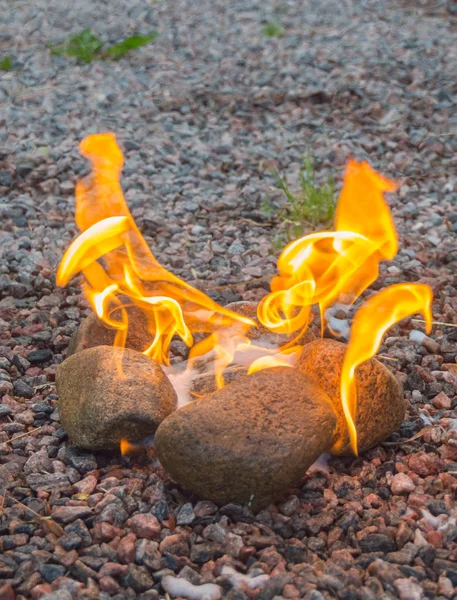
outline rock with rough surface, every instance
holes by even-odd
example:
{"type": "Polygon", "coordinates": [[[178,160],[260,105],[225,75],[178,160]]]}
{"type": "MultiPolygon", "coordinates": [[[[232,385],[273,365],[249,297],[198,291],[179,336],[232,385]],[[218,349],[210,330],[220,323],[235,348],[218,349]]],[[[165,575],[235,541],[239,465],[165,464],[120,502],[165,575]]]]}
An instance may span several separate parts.
{"type": "Polygon", "coordinates": [[[57,369],[56,382],[59,395],[59,411],[61,422],[69,437],[71,443],[82,448],[97,450],[118,448],[122,437],[132,441],[140,440],[154,433],[160,423],[172,412],[176,409],[177,399],[174,389],[160,366],[144,355],[131,349],[123,349],[106,346],[100,346],[80,351],[65,360],[57,369]]]}
{"type": "Polygon", "coordinates": [[[299,480],[319,455],[331,447],[337,419],[332,404],[324,392],[307,376],[295,369],[286,367],[274,367],[246,376],[202,399],[188,404],[168,417],[158,428],[155,439],[159,460],[168,472],[185,487],[205,499],[221,504],[232,502],[245,503],[255,509],[265,506],[299,480]]]}
{"type": "MultiPolygon", "coordinates": [[[[358,437],[358,451],[362,452],[374,446],[383,440],[399,427],[405,416],[405,402],[401,385],[390,371],[376,359],[372,358],[361,365],[356,370],[357,392],[357,410],[356,425],[358,437]]],[[[342,366],[347,346],[340,342],[328,339],[313,341],[304,347],[295,366],[309,376],[328,394],[339,416],[334,447],[331,453],[340,454],[350,452],[349,436],[340,396],[340,385],[342,366]]]]}
{"type": "MultiPolygon", "coordinates": [[[[72,355],[85,349],[100,346],[113,346],[116,333],[116,330],[107,326],[99,319],[95,313],[91,313],[81,324],[70,340],[67,352],[67,358],[72,355]]],[[[125,347],[142,352],[152,343],[152,337],[147,330],[147,318],[144,312],[135,307],[130,307],[126,309],[128,317],[128,332],[125,347]]],[[[116,312],[111,317],[115,318],[116,312]]]]}

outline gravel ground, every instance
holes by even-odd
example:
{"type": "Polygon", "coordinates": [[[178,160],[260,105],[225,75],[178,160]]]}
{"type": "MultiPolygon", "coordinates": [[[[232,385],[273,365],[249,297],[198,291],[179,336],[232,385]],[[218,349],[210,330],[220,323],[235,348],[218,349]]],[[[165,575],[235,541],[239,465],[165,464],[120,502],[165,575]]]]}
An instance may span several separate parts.
{"type": "Polygon", "coordinates": [[[186,495],[159,467],[125,462],[118,455],[90,455],[68,447],[59,420],[54,383],[56,365],[63,360],[70,336],[88,311],[77,283],[63,290],[55,287],[55,270],[63,251],[75,235],[73,183],[88,167],[77,154],[77,144],[88,132],[115,131],[126,155],[123,183],[129,205],[157,257],[166,267],[225,302],[260,298],[265,292],[265,276],[274,272],[273,240],[282,226],[261,208],[266,197],[279,207],[282,198],[272,185],[271,168],[284,169],[294,181],[302,154],[310,150],[320,176],[339,175],[348,155],[368,159],[374,167],[403,184],[391,201],[403,248],[393,262],[385,264],[376,287],[401,281],[424,281],[435,289],[434,319],[457,324],[456,260],[457,204],[457,8],[454,2],[286,0],[112,1],[0,0],[0,58],[11,55],[14,70],[0,74],[0,259],[0,483],[2,495],[0,575],[0,600],[42,598],[49,600],[165,597],[161,579],[173,574],[192,584],[215,583],[229,600],[288,598],[363,600],[388,599],[452,598],[457,581],[457,528],[454,496],[457,485],[457,329],[440,325],[419,345],[407,335],[421,324],[405,322],[393,329],[380,352],[402,380],[410,403],[407,420],[389,441],[358,458],[333,459],[284,496],[282,501],[255,515],[242,506],[219,507],[186,495]],[[45,45],[58,43],[89,26],[105,41],[113,43],[134,32],[159,31],[158,40],[117,62],[99,60],[83,67],[64,57],[52,56],[45,45]],[[281,38],[262,36],[263,24],[276,20],[284,24],[281,38]]]}

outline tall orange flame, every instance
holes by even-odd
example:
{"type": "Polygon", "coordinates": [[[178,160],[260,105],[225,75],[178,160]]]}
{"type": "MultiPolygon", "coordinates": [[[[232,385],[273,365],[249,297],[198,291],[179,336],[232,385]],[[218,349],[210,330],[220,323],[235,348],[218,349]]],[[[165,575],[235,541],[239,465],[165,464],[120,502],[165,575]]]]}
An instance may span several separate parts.
{"type": "Polygon", "coordinates": [[[313,304],[319,304],[323,327],[325,323],[325,310],[339,299],[344,298],[346,304],[351,303],[378,277],[379,262],[384,259],[392,259],[397,251],[397,236],[388,205],[384,201],[383,192],[396,190],[395,184],[378,174],[365,162],[358,163],[351,159],[346,170],[343,188],[338,202],[335,221],[336,231],[313,233],[294,241],[285,248],[278,260],[279,275],[273,278],[271,284],[271,293],[262,300],[258,308],[258,318],[263,325],[281,333],[299,331],[307,326],[310,308],[313,304]]]}
{"type": "Polygon", "coordinates": [[[384,334],[392,325],[405,318],[416,313],[422,313],[426,322],[426,329],[427,333],[431,330],[432,324],[431,304],[432,300],[432,292],[429,286],[422,284],[405,284],[393,285],[374,295],[362,305],[355,315],[351,330],[351,336],[342,367],[341,382],[341,400],[348,427],[352,451],[357,455],[357,433],[355,423],[357,400],[357,395],[355,371],[358,366],[375,355],[380,347],[384,334]]]}
{"type": "Polygon", "coordinates": [[[82,233],[68,248],[58,268],[56,284],[64,286],[80,271],[84,276],[84,291],[96,314],[108,325],[116,330],[115,345],[124,346],[128,328],[127,307],[133,304],[142,310],[148,319],[148,329],[152,337],[151,345],[143,352],[161,364],[169,364],[169,349],[173,336],[177,335],[190,347],[193,343],[192,333],[203,332],[214,334],[193,347],[193,357],[214,350],[220,359],[216,363],[218,384],[223,385],[222,370],[231,360],[231,351],[216,347],[221,337],[213,332],[231,329],[235,337],[242,337],[254,323],[251,319],[237,314],[219,305],[206,295],[172,274],[158,263],[138,229],[125,202],[119,181],[124,158],[113,134],[88,135],[80,145],[80,152],[92,162],[92,174],[79,182],[76,189],[76,221],[82,233]]]}

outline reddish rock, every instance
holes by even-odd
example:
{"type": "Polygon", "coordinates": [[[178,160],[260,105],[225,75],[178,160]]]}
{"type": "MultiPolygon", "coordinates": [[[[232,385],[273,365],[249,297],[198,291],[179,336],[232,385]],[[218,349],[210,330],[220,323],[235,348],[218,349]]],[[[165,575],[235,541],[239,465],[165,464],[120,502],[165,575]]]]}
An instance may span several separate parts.
{"type": "Polygon", "coordinates": [[[442,460],[434,455],[421,452],[417,452],[409,456],[408,463],[410,470],[423,477],[440,473],[442,466],[442,460]]]}
{"type": "Polygon", "coordinates": [[[12,587],[8,582],[0,587],[0,600],[15,600],[15,595],[14,591],[12,587]]]}
{"type": "Polygon", "coordinates": [[[443,548],[444,546],[443,534],[441,531],[435,530],[430,530],[432,531],[428,531],[425,535],[427,542],[437,548],[443,548]]]}
{"type": "Polygon", "coordinates": [[[121,564],[126,564],[133,563],[135,560],[135,549],[136,535],[132,533],[128,533],[125,537],[121,539],[117,549],[118,558],[121,564]]]}
{"type": "Polygon", "coordinates": [[[114,526],[107,522],[104,521],[102,522],[95,523],[92,533],[93,540],[98,543],[107,542],[112,540],[118,536],[122,536],[124,532],[120,529],[114,526]]]}
{"type": "Polygon", "coordinates": [[[120,577],[125,574],[127,570],[127,566],[118,563],[108,562],[101,566],[99,573],[99,577],[120,577]]]}
{"type": "Polygon", "coordinates": [[[132,531],[137,537],[149,539],[149,540],[156,539],[160,533],[162,527],[156,517],[151,514],[137,514],[131,518],[129,524],[132,531]]]}
{"type": "Polygon", "coordinates": [[[447,410],[451,408],[452,404],[451,400],[442,390],[433,400],[433,405],[438,409],[445,409],[447,410]]]}
{"type": "Polygon", "coordinates": [[[53,555],[53,559],[60,564],[68,568],[75,563],[78,558],[78,554],[76,550],[65,551],[58,543],[55,547],[53,555]]]}
{"type": "Polygon", "coordinates": [[[44,583],[42,584],[36,585],[31,591],[31,596],[34,600],[37,599],[41,598],[43,596],[52,592],[52,586],[48,583],[44,583]]]}
{"type": "Polygon", "coordinates": [[[190,553],[187,535],[183,534],[173,534],[164,538],[160,544],[160,551],[162,554],[165,552],[179,556],[189,556],[189,552],[190,553]]]}
{"type": "Polygon", "coordinates": [[[73,485],[76,493],[85,494],[90,495],[95,489],[98,483],[98,481],[96,477],[92,475],[88,475],[88,476],[73,485]]]}
{"type": "Polygon", "coordinates": [[[102,591],[107,593],[111,595],[115,595],[123,591],[120,585],[113,577],[106,576],[99,579],[99,586],[102,591]]]}
{"type": "Polygon", "coordinates": [[[286,584],[284,587],[281,595],[285,598],[290,599],[300,598],[302,596],[301,595],[299,591],[294,585],[290,584],[286,584]]]}
{"type": "Polygon", "coordinates": [[[439,449],[439,451],[443,459],[453,461],[457,461],[457,445],[452,444],[451,442],[457,442],[457,440],[450,439],[447,444],[443,444],[439,449]]]}
{"type": "Polygon", "coordinates": [[[86,506],[59,506],[52,509],[51,515],[54,520],[61,523],[67,524],[78,519],[83,519],[91,515],[92,515],[92,509],[86,506]]]}
{"type": "Polygon", "coordinates": [[[404,473],[398,473],[392,478],[391,485],[391,490],[394,495],[398,495],[414,491],[415,487],[416,487],[414,483],[409,476],[404,473]]]}
{"type": "Polygon", "coordinates": [[[10,381],[0,381],[0,398],[1,396],[5,397],[9,394],[13,393],[13,385],[10,381]]]}

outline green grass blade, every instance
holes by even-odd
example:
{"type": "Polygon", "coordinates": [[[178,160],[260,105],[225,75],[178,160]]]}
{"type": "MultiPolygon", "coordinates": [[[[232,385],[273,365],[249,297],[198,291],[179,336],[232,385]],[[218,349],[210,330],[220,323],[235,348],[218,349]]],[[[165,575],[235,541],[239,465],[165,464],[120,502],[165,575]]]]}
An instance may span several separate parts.
{"type": "Polygon", "coordinates": [[[103,44],[102,40],[95,35],[90,29],[85,29],[80,33],[71,37],[68,41],[54,46],[50,46],[51,53],[57,55],[64,55],[75,58],[87,64],[91,62],[101,51],[103,44]]]}
{"type": "Polygon", "coordinates": [[[124,40],[123,41],[108,48],[105,53],[107,56],[116,60],[120,59],[133,49],[136,49],[149,43],[156,39],[158,35],[157,32],[153,32],[151,35],[145,36],[134,35],[124,40]]]}
{"type": "Polygon", "coordinates": [[[297,192],[292,192],[288,184],[286,176],[281,176],[277,170],[273,174],[277,187],[282,191],[286,199],[286,203],[283,209],[277,212],[277,216],[282,220],[282,225],[286,236],[289,240],[298,238],[305,234],[310,228],[314,229],[321,225],[328,226],[335,213],[335,187],[333,179],[329,178],[321,185],[317,185],[315,172],[311,158],[308,154],[304,159],[298,175],[300,188],[297,192]]]}
{"type": "Polygon", "coordinates": [[[10,71],[11,71],[13,67],[12,60],[10,56],[7,56],[0,60],[0,70],[9,72],[10,71]]]}
{"type": "Polygon", "coordinates": [[[280,22],[275,20],[276,21],[270,21],[265,24],[262,28],[262,34],[266,37],[279,37],[282,35],[283,27],[280,22]]]}

